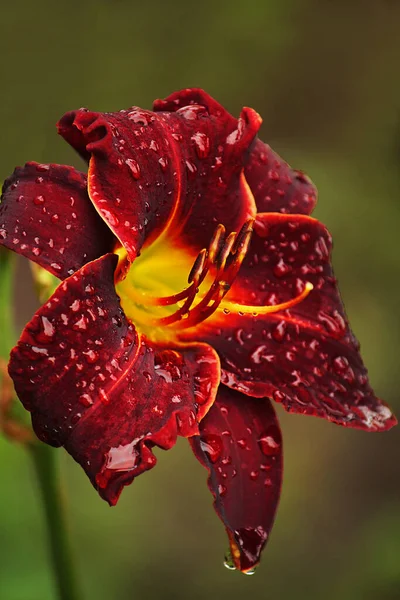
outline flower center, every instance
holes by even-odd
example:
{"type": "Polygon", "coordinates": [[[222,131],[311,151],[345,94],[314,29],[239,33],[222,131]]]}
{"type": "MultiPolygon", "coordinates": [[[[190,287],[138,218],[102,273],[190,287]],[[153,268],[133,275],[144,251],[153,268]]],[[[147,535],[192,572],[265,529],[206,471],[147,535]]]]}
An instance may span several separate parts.
{"type": "MultiPolygon", "coordinates": [[[[239,304],[224,300],[239,270],[248,250],[253,228],[254,218],[244,223],[239,232],[231,232],[228,236],[223,225],[218,225],[207,248],[202,249],[194,260],[185,249],[163,239],[161,243],[157,241],[144,250],[129,268],[125,278],[116,282],[116,290],[121,300],[121,305],[126,315],[145,336],[154,341],[168,341],[176,338],[179,331],[194,327],[206,320],[215,312],[256,315],[272,313],[289,308],[304,299],[312,289],[313,285],[307,282],[302,293],[288,302],[272,306],[252,306],[239,304]]],[[[126,251],[121,247],[117,252],[120,258],[120,273],[126,261],[126,251]]]]}

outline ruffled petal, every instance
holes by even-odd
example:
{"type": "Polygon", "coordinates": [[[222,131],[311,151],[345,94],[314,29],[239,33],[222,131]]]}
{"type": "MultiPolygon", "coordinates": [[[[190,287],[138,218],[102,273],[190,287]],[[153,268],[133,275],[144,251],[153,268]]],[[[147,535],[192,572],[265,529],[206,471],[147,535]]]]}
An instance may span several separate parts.
{"type": "Polygon", "coordinates": [[[397,422],[389,408],[375,396],[369,384],[367,371],[360,356],[358,343],[349,326],[330,263],[331,239],[325,227],[311,217],[295,215],[265,214],[258,216],[249,250],[238,276],[219,311],[203,324],[183,332],[181,336],[210,343],[219,353],[223,374],[222,381],[230,387],[256,397],[268,396],[282,403],[288,411],[319,416],[342,425],[374,431],[382,431],[390,428],[397,422]],[[261,307],[277,305],[297,298],[290,309],[264,314],[261,307]],[[312,291],[301,300],[307,282],[313,285],[312,291]]]}
{"type": "Polygon", "coordinates": [[[311,181],[303,172],[293,169],[276,153],[265,143],[258,139],[253,147],[245,169],[246,179],[254,196],[258,212],[274,212],[311,215],[317,201],[317,189],[311,181]]]}
{"type": "Polygon", "coordinates": [[[214,497],[214,508],[226,527],[229,538],[233,563],[234,567],[245,572],[253,569],[259,562],[261,554],[272,527],[280,495],[282,476],[282,438],[277,418],[270,401],[266,398],[254,399],[221,385],[215,403],[200,425],[200,435],[189,439],[197,459],[209,470],[208,485],[214,497]]]}
{"type": "Polygon", "coordinates": [[[247,108],[243,109],[239,120],[235,119],[205,93],[198,90],[185,90],[167,99],[155,101],[155,113],[134,107],[115,113],[95,113],[84,109],[66,114],[58,124],[60,134],[77,149],[84,158],[90,156],[88,188],[91,199],[99,212],[125,247],[131,260],[136,257],[145,240],[150,244],[162,230],[167,230],[169,237],[185,236],[198,251],[208,244],[217,225],[222,222],[229,231],[239,228],[247,218],[255,216],[256,210],[254,199],[244,178],[243,171],[249,148],[258,130],[261,120],[257,113],[247,108]]]}
{"type": "Polygon", "coordinates": [[[0,207],[0,243],[35,262],[59,278],[64,279],[87,263],[110,251],[115,240],[112,234],[93,208],[87,193],[87,176],[72,167],[58,165],[29,162],[23,167],[16,168],[13,174],[4,183],[0,207]]]}
{"type": "Polygon", "coordinates": [[[198,423],[213,402],[219,380],[219,361],[213,349],[203,344],[194,344],[178,350],[151,347],[145,338],[141,338],[123,314],[113,284],[117,256],[109,254],[84,267],[61,284],[51,298],[37,313],[25,329],[17,346],[12,352],[9,368],[18,395],[25,407],[32,412],[32,422],[39,439],[54,446],[63,446],[82,466],[101,496],[111,504],[115,504],[124,486],[132,482],[137,475],[153,467],[157,462],[150,448],[156,445],[166,450],[174,445],[178,434],[185,437],[198,434],[198,423]]]}

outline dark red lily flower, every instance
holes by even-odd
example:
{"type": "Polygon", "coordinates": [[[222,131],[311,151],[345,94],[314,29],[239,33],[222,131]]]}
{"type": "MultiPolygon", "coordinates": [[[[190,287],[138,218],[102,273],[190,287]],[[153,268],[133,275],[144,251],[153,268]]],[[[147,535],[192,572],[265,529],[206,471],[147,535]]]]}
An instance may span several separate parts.
{"type": "Polygon", "coordinates": [[[99,494],[112,505],[116,503],[123,487],[156,463],[152,447],[171,448],[179,435],[189,438],[194,454],[207,469],[217,512],[227,528],[234,567],[249,573],[258,562],[274,520],[282,479],[282,439],[270,398],[282,403],[288,411],[318,416],[342,425],[373,431],[386,431],[397,422],[388,407],[375,397],[344,311],[330,263],[331,237],[324,226],[309,216],[316,202],[316,190],[307,177],[293,170],[256,136],[262,119],[252,109],[244,108],[238,120],[201,90],[184,90],[154,104],[154,112],[135,107],[115,113],[96,113],[83,109],[65,114],[58,125],[59,133],[89,162],[88,176],[68,166],[28,163],[5,182],[0,210],[0,234],[3,245],[25,256],[62,280],[51,299],[34,315],[11,354],[9,369],[19,398],[32,415],[33,428],[42,442],[63,447],[82,465],[99,494]]]}

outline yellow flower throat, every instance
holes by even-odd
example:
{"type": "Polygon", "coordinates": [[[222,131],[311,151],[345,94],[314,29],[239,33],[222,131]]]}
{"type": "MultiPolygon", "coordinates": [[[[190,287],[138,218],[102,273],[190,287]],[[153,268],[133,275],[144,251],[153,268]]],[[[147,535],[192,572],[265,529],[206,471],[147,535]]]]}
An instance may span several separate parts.
{"type": "MultiPolygon", "coordinates": [[[[115,285],[125,314],[146,337],[156,342],[167,342],[176,340],[180,330],[193,328],[211,317],[216,311],[228,314],[232,313],[240,315],[258,315],[272,313],[289,308],[304,299],[312,289],[312,284],[307,283],[302,293],[290,301],[275,306],[252,306],[235,303],[225,298],[240,268],[248,249],[254,220],[252,219],[245,222],[239,232],[233,232],[226,236],[224,225],[218,225],[207,249],[202,249],[195,259],[182,247],[178,247],[162,236],[147,248],[142,253],[130,266],[125,278],[115,285]]],[[[126,263],[126,252],[122,247],[115,251],[120,256],[120,264],[126,263]]]]}

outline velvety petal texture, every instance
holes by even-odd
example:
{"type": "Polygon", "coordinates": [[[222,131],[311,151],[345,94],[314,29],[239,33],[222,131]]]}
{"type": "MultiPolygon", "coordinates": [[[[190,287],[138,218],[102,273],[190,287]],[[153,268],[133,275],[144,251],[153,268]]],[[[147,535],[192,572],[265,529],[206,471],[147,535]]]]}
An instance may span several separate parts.
{"type": "Polygon", "coordinates": [[[87,265],[62,283],[51,298],[38,312],[25,329],[17,346],[12,353],[9,368],[18,395],[26,408],[31,411],[34,429],[40,439],[54,446],[63,445],[85,470],[102,497],[114,505],[123,487],[144,471],[154,466],[156,460],[150,449],[155,445],[167,450],[175,443],[177,435],[188,437],[198,433],[198,423],[213,402],[219,379],[219,361],[211,347],[200,344],[172,350],[151,347],[126,319],[121,309],[113,284],[116,256],[110,254],[87,265]]]}
{"type": "Polygon", "coordinates": [[[14,172],[4,183],[0,206],[0,238],[2,245],[30,259],[61,279],[69,276],[85,264],[112,250],[116,241],[112,233],[93,208],[87,193],[87,176],[72,167],[52,164],[42,164],[30,162],[23,167],[17,167],[14,172]]]}
{"type": "Polygon", "coordinates": [[[375,431],[383,431],[393,426],[396,421],[389,408],[375,396],[369,384],[367,372],[359,352],[359,345],[349,327],[330,262],[331,238],[325,227],[313,218],[299,215],[283,215],[274,213],[258,215],[249,250],[236,280],[226,297],[225,308],[194,330],[183,331],[182,337],[204,341],[211,344],[219,353],[223,375],[222,381],[230,387],[256,397],[268,396],[282,403],[288,411],[319,416],[342,425],[375,431]],[[314,286],[307,297],[288,309],[263,315],[261,307],[268,305],[274,306],[298,297],[303,291],[307,282],[314,286]],[[254,305],[254,314],[240,314],[241,305],[254,305]]]}
{"type": "Polygon", "coordinates": [[[238,121],[204,92],[193,90],[176,94],[165,100],[155,102],[155,113],[134,107],[115,113],[95,113],[84,109],[66,114],[58,123],[59,133],[76,148],[83,157],[90,157],[88,183],[89,195],[96,208],[125,247],[131,260],[135,258],[145,240],[152,241],[162,229],[168,229],[168,236],[184,238],[197,252],[207,246],[216,227],[221,223],[229,230],[239,229],[247,218],[255,216],[256,210],[254,200],[242,172],[249,149],[261,123],[259,115],[251,109],[244,109],[238,121]]]}
{"type": "Polygon", "coordinates": [[[278,422],[272,404],[267,398],[253,399],[222,385],[219,389],[216,401],[200,425],[200,435],[189,439],[195,454],[199,460],[209,471],[208,485],[214,497],[215,510],[227,529],[233,566],[245,572],[253,569],[259,562],[262,550],[269,536],[273,523],[280,495],[282,479],[282,438],[278,422]]]}
{"type": "Polygon", "coordinates": [[[316,188],[309,178],[303,172],[293,169],[276,153],[265,143],[257,139],[253,147],[245,169],[245,177],[254,196],[258,212],[274,212],[311,215],[317,201],[317,192],[316,188]]]}

